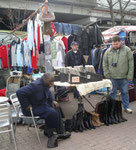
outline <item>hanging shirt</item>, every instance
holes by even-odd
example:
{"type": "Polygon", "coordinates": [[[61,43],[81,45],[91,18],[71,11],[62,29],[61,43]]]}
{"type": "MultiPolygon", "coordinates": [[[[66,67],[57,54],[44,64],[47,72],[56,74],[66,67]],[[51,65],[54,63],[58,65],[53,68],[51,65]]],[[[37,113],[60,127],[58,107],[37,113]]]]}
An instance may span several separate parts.
{"type": "Polygon", "coordinates": [[[64,65],[65,59],[65,49],[66,49],[64,44],[62,40],[61,41],[62,37],[63,36],[59,36],[55,38],[57,39],[54,40],[56,43],[57,55],[56,60],[57,64],[55,65],[58,67],[62,67],[66,65],[64,65]]]}
{"type": "Polygon", "coordinates": [[[3,44],[0,48],[0,56],[2,68],[8,68],[8,60],[7,51],[7,47],[4,45],[3,44]]]}
{"type": "Polygon", "coordinates": [[[33,50],[33,54],[35,54],[35,49],[34,46],[35,48],[34,43],[34,35],[33,22],[32,20],[29,20],[27,24],[27,46],[28,50],[33,50]]]}
{"type": "Polygon", "coordinates": [[[61,41],[59,41],[57,45],[57,65],[58,67],[62,67],[66,65],[64,65],[65,53],[65,46],[63,42],[61,41]]]}
{"type": "Polygon", "coordinates": [[[68,38],[64,37],[60,40],[62,40],[65,46],[65,53],[69,52],[68,51],[68,38]]]}
{"type": "Polygon", "coordinates": [[[52,59],[56,59],[57,54],[57,50],[56,43],[57,42],[53,41],[51,43],[51,51],[52,59]]]}
{"type": "Polygon", "coordinates": [[[52,64],[53,66],[57,66],[57,50],[56,41],[52,41],[51,44],[51,50],[52,60],[52,64]]]}
{"type": "Polygon", "coordinates": [[[30,51],[27,47],[27,41],[25,39],[23,43],[24,45],[24,65],[28,67],[31,67],[31,49],[30,51]]]}
{"type": "Polygon", "coordinates": [[[39,52],[40,46],[40,27],[38,23],[37,32],[37,49],[39,52]]]}
{"type": "MultiPolygon", "coordinates": [[[[32,67],[33,69],[37,69],[37,50],[35,46],[35,55],[32,54],[32,67]]],[[[36,43],[35,44],[36,46],[36,43]]]]}
{"type": "Polygon", "coordinates": [[[13,43],[11,44],[11,66],[17,66],[17,53],[16,53],[17,45],[16,42],[13,41],[13,43]],[[12,45],[12,44],[14,44],[12,45]]]}
{"type": "Polygon", "coordinates": [[[53,22],[51,22],[51,26],[53,33],[52,32],[51,37],[55,35],[56,34],[56,30],[55,26],[53,22]]]}
{"type": "Polygon", "coordinates": [[[22,46],[22,42],[19,43],[21,44],[17,44],[17,66],[22,67],[23,67],[23,57],[22,46]]]}
{"type": "Polygon", "coordinates": [[[40,42],[40,24],[39,15],[38,13],[34,22],[34,27],[35,33],[34,36],[35,34],[34,40],[35,38],[36,48],[39,52],[40,42]]]}

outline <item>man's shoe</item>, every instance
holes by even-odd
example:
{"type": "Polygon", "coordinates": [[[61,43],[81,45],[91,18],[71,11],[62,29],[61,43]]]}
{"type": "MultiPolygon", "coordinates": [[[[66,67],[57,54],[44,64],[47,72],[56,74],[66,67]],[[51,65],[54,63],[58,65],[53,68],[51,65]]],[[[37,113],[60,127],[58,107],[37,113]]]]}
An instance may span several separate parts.
{"type": "Polygon", "coordinates": [[[71,133],[70,132],[66,132],[62,134],[57,134],[57,139],[66,139],[70,137],[71,135],[71,133]]]}
{"type": "Polygon", "coordinates": [[[132,113],[132,110],[130,108],[126,108],[128,109],[125,109],[125,113],[126,112],[130,114],[132,113]]]}
{"type": "Polygon", "coordinates": [[[58,146],[57,136],[55,135],[54,135],[48,138],[48,140],[47,147],[50,148],[54,148],[58,146]]]}

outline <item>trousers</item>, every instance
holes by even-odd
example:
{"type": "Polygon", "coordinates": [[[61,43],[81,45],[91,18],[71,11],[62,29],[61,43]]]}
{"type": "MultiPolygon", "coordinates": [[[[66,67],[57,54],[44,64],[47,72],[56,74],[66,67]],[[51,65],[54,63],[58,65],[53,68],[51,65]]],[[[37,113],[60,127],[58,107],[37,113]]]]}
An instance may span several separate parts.
{"type": "Polygon", "coordinates": [[[56,129],[60,128],[59,114],[54,108],[49,105],[45,104],[46,105],[43,105],[36,107],[33,108],[33,112],[35,116],[40,116],[40,118],[45,119],[46,125],[48,128],[56,128],[56,129]]]}
{"type": "Polygon", "coordinates": [[[115,100],[116,98],[117,87],[118,87],[119,85],[121,94],[122,102],[124,109],[130,108],[129,107],[129,100],[128,85],[128,80],[126,79],[111,79],[111,80],[113,87],[111,93],[110,91],[110,95],[111,99],[115,100]]]}

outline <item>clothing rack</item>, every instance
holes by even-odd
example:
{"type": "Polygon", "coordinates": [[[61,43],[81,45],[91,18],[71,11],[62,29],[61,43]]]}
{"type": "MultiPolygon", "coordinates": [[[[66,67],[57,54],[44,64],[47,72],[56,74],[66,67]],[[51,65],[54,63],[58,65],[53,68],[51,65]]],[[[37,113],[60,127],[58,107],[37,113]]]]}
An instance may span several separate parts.
{"type": "Polygon", "coordinates": [[[42,7],[46,4],[47,4],[48,0],[47,3],[45,0],[44,4],[42,4],[40,8],[39,8],[35,11],[27,18],[24,20],[23,19],[23,23],[18,25],[13,31],[9,33],[9,35],[8,35],[2,39],[0,42],[1,44],[2,40],[3,42],[5,38],[6,38],[11,34],[12,34],[16,31],[23,27],[25,24],[26,26],[27,21],[36,15],[42,7]]]}

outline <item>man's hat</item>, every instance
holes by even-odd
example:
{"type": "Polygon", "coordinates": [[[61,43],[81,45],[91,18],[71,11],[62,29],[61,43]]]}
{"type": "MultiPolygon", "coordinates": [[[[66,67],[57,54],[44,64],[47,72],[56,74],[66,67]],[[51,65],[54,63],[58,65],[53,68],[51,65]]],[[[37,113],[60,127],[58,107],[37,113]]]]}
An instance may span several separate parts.
{"type": "Polygon", "coordinates": [[[71,46],[74,45],[80,45],[75,41],[74,40],[71,44],[71,46]]]}

